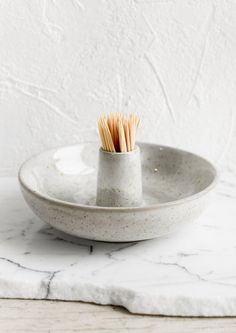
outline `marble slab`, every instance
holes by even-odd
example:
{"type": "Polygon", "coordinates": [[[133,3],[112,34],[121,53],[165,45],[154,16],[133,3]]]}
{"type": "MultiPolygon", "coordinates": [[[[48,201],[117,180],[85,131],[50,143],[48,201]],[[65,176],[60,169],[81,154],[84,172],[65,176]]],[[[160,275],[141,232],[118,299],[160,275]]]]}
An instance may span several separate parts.
{"type": "Polygon", "coordinates": [[[0,297],[12,298],[77,300],[102,304],[111,304],[125,306],[130,312],[137,313],[188,316],[236,316],[236,195],[231,183],[221,185],[211,205],[203,215],[194,223],[177,233],[164,238],[132,243],[105,243],[73,238],[55,230],[46,225],[35,216],[26,205],[20,192],[17,179],[13,178],[0,178],[0,297]]]}

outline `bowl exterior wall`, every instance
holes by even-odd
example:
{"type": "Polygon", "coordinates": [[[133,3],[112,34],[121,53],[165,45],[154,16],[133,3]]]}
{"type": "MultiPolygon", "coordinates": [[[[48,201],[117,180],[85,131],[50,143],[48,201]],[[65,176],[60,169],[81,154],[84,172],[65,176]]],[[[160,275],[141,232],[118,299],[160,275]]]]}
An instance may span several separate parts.
{"type": "Polygon", "coordinates": [[[210,193],[204,195],[204,196],[173,205],[168,205],[155,208],[142,209],[137,211],[133,210],[127,211],[116,211],[89,209],[85,207],[78,207],[48,200],[40,197],[28,190],[21,184],[21,189],[24,197],[29,206],[39,218],[59,230],[75,236],[99,241],[118,242],[125,242],[149,239],[162,236],[173,232],[197,218],[207,205],[210,193]]]}

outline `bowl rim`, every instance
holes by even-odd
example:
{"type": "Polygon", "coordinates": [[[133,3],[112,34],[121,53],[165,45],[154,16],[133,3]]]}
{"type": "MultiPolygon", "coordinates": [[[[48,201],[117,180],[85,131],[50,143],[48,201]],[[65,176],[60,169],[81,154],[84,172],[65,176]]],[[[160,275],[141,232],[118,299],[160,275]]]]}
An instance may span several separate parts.
{"type": "Polygon", "coordinates": [[[181,153],[185,153],[201,159],[209,165],[214,173],[214,177],[211,183],[207,187],[200,191],[194,194],[187,197],[172,201],[162,203],[158,203],[144,206],[130,207],[108,207],[93,205],[87,205],[76,203],[74,203],[51,197],[43,193],[33,190],[24,182],[23,177],[23,172],[29,162],[33,159],[45,153],[54,152],[59,149],[81,145],[99,143],[96,141],[88,141],[64,146],[57,147],[52,149],[46,150],[38,154],[32,156],[24,162],[22,164],[19,169],[18,174],[18,179],[20,184],[24,189],[40,199],[48,202],[49,201],[53,204],[75,208],[83,210],[89,210],[95,212],[110,212],[114,211],[118,213],[121,212],[125,212],[136,211],[134,212],[146,211],[164,208],[183,204],[197,199],[205,195],[212,190],[217,184],[219,180],[219,171],[217,167],[213,165],[210,161],[203,157],[199,155],[186,150],[170,146],[165,145],[146,142],[137,142],[137,145],[150,146],[154,146],[160,149],[160,148],[172,150],[177,151],[181,153]]]}

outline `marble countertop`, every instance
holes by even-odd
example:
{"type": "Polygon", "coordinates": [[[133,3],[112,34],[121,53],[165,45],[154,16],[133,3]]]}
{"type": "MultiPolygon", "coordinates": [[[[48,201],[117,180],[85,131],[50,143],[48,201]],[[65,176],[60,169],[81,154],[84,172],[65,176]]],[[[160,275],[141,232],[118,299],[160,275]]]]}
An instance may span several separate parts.
{"type": "Polygon", "coordinates": [[[74,238],[57,231],[46,225],[35,216],[26,205],[19,189],[17,178],[0,178],[0,297],[7,298],[55,299],[68,300],[78,300],[95,303],[120,305],[135,313],[189,316],[236,316],[236,191],[232,183],[222,182],[219,187],[212,203],[202,216],[194,223],[175,234],[159,239],[130,243],[105,243],[74,238]]]}

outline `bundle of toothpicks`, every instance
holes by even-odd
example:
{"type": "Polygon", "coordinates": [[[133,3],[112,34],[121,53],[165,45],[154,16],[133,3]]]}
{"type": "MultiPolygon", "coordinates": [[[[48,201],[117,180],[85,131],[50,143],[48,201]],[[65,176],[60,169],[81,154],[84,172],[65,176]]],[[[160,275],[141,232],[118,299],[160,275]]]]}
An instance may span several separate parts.
{"type": "Polygon", "coordinates": [[[121,113],[112,113],[108,115],[104,115],[99,118],[98,125],[101,142],[102,148],[103,150],[111,152],[128,152],[134,150],[135,147],[136,133],[140,123],[140,120],[138,116],[134,114],[127,115],[127,116],[121,113]]]}

